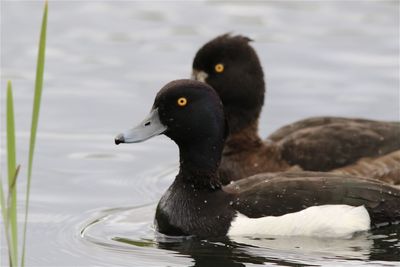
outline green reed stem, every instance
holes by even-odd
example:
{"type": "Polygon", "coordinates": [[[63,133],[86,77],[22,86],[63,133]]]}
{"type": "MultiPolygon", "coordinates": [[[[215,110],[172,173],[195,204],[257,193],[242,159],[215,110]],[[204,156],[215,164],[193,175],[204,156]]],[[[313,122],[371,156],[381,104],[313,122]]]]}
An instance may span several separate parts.
{"type": "MultiPolygon", "coordinates": [[[[7,211],[4,192],[3,186],[3,182],[1,178],[0,179],[0,205],[2,212],[2,216],[5,227],[8,220],[7,219],[7,211]]],[[[4,233],[7,234],[7,233],[8,232],[4,233]]]]}
{"type": "Polygon", "coordinates": [[[37,61],[36,76],[34,98],[32,116],[30,137],[29,154],[28,164],[27,185],[26,195],[25,202],[25,213],[23,233],[22,254],[21,262],[21,266],[25,266],[26,242],[26,237],[28,214],[31,181],[33,161],[34,155],[39,115],[43,83],[45,60],[46,37],[47,25],[48,3],[46,0],[45,4],[40,35],[38,57],[37,61]]]}
{"type": "Polygon", "coordinates": [[[7,151],[8,173],[8,197],[9,195],[7,214],[8,222],[4,222],[9,225],[11,229],[10,247],[11,251],[11,259],[10,266],[18,266],[18,235],[17,212],[17,200],[16,189],[14,181],[16,170],[16,155],[15,132],[15,128],[13,100],[12,87],[11,81],[8,81],[7,88],[7,100],[6,98],[7,105],[6,109],[7,133],[7,151]]]}
{"type": "MultiPolygon", "coordinates": [[[[11,248],[10,238],[9,229],[8,211],[8,207],[6,205],[2,178],[0,181],[0,203],[4,225],[5,237],[7,243],[7,247],[10,248],[11,248]]],[[[8,249],[8,253],[10,265],[11,265],[12,261],[11,249],[8,249]]],[[[0,263],[1,265],[1,261],[0,263]]]]}

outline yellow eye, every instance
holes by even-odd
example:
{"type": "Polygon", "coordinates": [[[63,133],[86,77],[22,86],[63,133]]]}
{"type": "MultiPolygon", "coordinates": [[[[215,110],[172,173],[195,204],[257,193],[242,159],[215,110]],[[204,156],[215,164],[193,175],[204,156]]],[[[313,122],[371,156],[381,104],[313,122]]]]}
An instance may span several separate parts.
{"type": "Polygon", "coordinates": [[[224,71],[224,65],[220,63],[218,64],[216,64],[215,67],[215,71],[218,73],[220,73],[224,71]]]}
{"type": "Polygon", "coordinates": [[[177,101],[178,106],[179,106],[183,107],[187,105],[187,99],[184,97],[180,97],[177,101]]]}

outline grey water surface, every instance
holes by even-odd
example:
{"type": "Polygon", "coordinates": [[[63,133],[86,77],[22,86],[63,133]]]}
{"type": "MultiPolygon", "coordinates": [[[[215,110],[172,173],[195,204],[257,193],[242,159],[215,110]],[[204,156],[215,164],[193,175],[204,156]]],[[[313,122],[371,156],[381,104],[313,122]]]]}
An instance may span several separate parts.
{"type": "MultiPolygon", "coordinates": [[[[222,33],[231,32],[250,36],[263,64],[267,81],[267,96],[260,123],[260,135],[266,136],[278,127],[302,118],[318,115],[329,115],[389,120],[399,120],[399,1],[394,1],[90,1],[49,1],[48,37],[44,88],[32,184],[27,242],[27,266],[235,266],[278,265],[282,266],[311,265],[395,266],[400,264],[400,226],[393,226],[358,235],[348,240],[308,238],[257,237],[228,240],[185,240],[156,237],[152,227],[155,205],[176,174],[178,158],[177,148],[168,138],[161,136],[141,144],[115,146],[113,140],[115,134],[139,122],[150,109],[156,92],[169,81],[190,76],[192,60],[197,49],[208,40],[222,33]]],[[[18,183],[20,216],[21,221],[26,181],[26,168],[37,48],[43,1],[7,1],[1,0],[1,171],[5,179],[5,81],[12,79],[14,86],[18,154],[17,158],[23,167],[18,183]]],[[[3,231],[1,226],[1,266],[8,265],[3,231]]]]}

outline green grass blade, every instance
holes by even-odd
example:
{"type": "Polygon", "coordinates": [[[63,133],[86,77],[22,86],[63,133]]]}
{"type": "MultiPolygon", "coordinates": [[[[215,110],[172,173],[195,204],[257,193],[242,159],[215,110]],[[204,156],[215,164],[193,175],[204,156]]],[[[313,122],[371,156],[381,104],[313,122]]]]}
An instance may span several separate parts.
{"type": "Polygon", "coordinates": [[[21,266],[25,266],[25,254],[26,238],[26,234],[28,215],[30,188],[32,172],[33,161],[38,123],[39,114],[41,99],[42,92],[44,71],[45,59],[46,36],[47,26],[47,22],[48,4],[46,0],[45,4],[42,22],[39,45],[38,57],[37,61],[36,76],[34,98],[32,117],[30,138],[29,153],[28,166],[27,185],[25,207],[25,213],[23,233],[22,253],[21,262],[21,266]]]}
{"type": "MultiPolygon", "coordinates": [[[[5,195],[4,196],[3,182],[1,178],[0,180],[0,204],[2,212],[2,216],[4,224],[5,238],[5,239],[7,243],[9,258],[10,266],[12,261],[10,238],[9,232],[9,228],[8,211],[8,207],[6,206],[5,195]]],[[[0,261],[0,265],[2,264],[0,261]]]]}
{"type": "Polygon", "coordinates": [[[0,181],[0,207],[2,211],[2,216],[4,224],[5,226],[7,221],[7,215],[6,217],[7,211],[4,192],[3,186],[3,182],[1,178],[0,181]]]}
{"type": "Polygon", "coordinates": [[[14,110],[13,103],[12,86],[11,81],[8,81],[7,88],[7,100],[6,98],[7,106],[6,118],[7,124],[7,151],[8,173],[9,198],[8,213],[8,222],[10,226],[11,234],[10,232],[11,239],[10,237],[11,246],[10,248],[12,257],[12,261],[11,265],[16,266],[18,265],[18,242],[17,207],[16,188],[17,187],[13,186],[16,169],[16,154],[15,133],[14,110]]]}
{"type": "Polygon", "coordinates": [[[9,187],[7,203],[7,216],[6,214],[7,222],[6,227],[5,227],[7,235],[6,234],[8,249],[9,247],[9,258],[10,266],[17,266],[18,256],[17,250],[15,250],[15,247],[12,247],[12,241],[18,248],[18,239],[17,241],[10,239],[9,233],[10,225],[10,220],[7,219],[11,217],[11,210],[12,212],[11,206],[13,194],[10,192],[12,192],[17,189],[16,188],[16,183],[20,168],[19,164],[16,168],[14,175],[13,180],[10,186],[9,187]]]}

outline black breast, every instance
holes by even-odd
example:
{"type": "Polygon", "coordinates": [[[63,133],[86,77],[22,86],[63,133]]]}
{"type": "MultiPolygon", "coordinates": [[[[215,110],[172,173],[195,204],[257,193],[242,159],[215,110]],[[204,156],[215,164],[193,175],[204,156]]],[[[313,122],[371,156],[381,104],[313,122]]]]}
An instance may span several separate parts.
{"type": "Polygon", "coordinates": [[[164,234],[173,236],[194,235],[200,237],[210,237],[225,236],[229,229],[230,224],[235,212],[230,205],[230,196],[218,188],[215,190],[203,188],[199,189],[189,183],[182,184],[181,182],[175,181],[161,199],[157,207],[155,222],[158,231],[164,234]]]}

